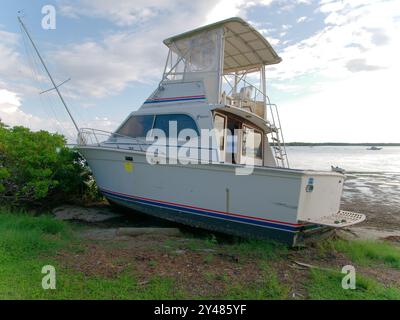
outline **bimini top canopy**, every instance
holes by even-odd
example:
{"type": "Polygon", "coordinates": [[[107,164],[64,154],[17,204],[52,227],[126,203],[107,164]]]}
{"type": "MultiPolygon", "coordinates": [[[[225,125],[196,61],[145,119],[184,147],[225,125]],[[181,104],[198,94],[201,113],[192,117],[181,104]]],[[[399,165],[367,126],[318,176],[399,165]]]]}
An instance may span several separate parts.
{"type": "Polygon", "coordinates": [[[223,30],[223,34],[224,44],[223,48],[224,52],[223,59],[223,72],[226,73],[243,70],[248,70],[258,68],[263,65],[268,65],[280,63],[281,59],[277,54],[265,38],[256,30],[241,18],[235,17],[205,26],[199,28],[164,40],[164,42],[172,51],[182,51],[179,44],[185,43],[185,40],[193,39],[204,34],[208,34],[218,30],[223,30]]]}

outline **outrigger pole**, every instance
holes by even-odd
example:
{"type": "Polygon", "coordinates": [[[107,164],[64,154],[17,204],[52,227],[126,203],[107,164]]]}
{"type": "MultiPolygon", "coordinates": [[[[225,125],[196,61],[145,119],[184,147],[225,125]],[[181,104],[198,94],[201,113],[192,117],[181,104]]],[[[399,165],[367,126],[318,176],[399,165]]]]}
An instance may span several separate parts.
{"type": "MultiPolygon", "coordinates": [[[[49,89],[51,90],[55,89],[61,101],[64,106],[74,125],[78,133],[79,133],[79,128],[72,115],[58,87],[55,82],[48,69],[35,44],[28,31],[21,18],[18,15],[18,20],[31,43],[43,66],[54,88],[49,89]]],[[[46,92],[48,91],[50,90],[46,90],[46,92]]],[[[62,84],[65,83],[64,81],[62,84]]]]}

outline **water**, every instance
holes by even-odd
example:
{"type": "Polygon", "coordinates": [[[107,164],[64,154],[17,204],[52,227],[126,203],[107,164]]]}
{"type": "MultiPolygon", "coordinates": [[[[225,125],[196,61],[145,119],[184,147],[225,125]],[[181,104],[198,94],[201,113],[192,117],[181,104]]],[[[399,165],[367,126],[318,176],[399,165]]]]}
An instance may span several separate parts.
{"type": "Polygon", "coordinates": [[[362,146],[317,146],[313,147],[305,146],[288,146],[287,151],[291,167],[296,168],[323,170],[331,170],[331,165],[338,166],[349,172],[395,172],[400,173],[400,147],[385,147],[381,150],[374,151],[362,146]]]}
{"type": "Polygon", "coordinates": [[[286,148],[291,168],[322,170],[331,170],[331,165],[340,167],[346,170],[346,177],[342,202],[342,206],[346,209],[366,213],[369,223],[375,226],[380,226],[396,228],[400,228],[400,147],[383,147],[383,149],[378,151],[367,150],[367,147],[359,146],[317,146],[313,147],[305,146],[291,146],[286,148]]]}

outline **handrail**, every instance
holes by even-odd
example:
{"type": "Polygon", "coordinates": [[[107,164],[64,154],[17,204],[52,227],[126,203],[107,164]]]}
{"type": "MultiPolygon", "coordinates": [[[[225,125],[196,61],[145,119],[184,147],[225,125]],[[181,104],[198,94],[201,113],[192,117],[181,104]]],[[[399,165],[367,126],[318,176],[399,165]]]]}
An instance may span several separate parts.
{"type": "Polygon", "coordinates": [[[78,135],[78,145],[88,145],[88,142],[86,138],[89,135],[94,135],[95,143],[98,146],[109,148],[114,148],[121,149],[120,146],[123,145],[139,146],[141,151],[145,152],[146,150],[145,148],[151,145],[161,147],[185,147],[190,149],[205,150],[215,152],[213,153],[218,154],[218,150],[212,147],[206,148],[199,146],[185,146],[164,144],[156,144],[153,142],[149,142],[143,139],[130,137],[128,136],[113,132],[110,132],[98,129],[88,128],[81,128],[78,135]],[[100,135],[105,136],[109,138],[114,136],[118,136],[126,139],[133,140],[133,142],[118,142],[103,140],[105,141],[100,141],[97,136],[96,133],[100,135]],[[116,145],[116,147],[111,147],[111,145],[116,145]],[[82,136],[86,134],[86,137],[82,136]]]}
{"type": "MultiPolygon", "coordinates": [[[[276,161],[284,167],[289,168],[289,164],[280,118],[277,105],[272,103],[271,102],[269,96],[258,88],[257,86],[247,81],[244,77],[245,73],[238,81],[255,89],[254,96],[253,100],[249,99],[250,108],[252,104],[255,108],[257,104],[257,96],[260,94],[263,99],[264,109],[264,119],[269,123],[267,115],[268,108],[270,113],[270,118],[272,121],[270,127],[275,129],[271,131],[271,137],[274,143],[273,149],[276,161]]],[[[243,102],[247,99],[243,99],[239,96],[240,97],[232,97],[232,101],[235,101],[238,105],[239,108],[243,108],[243,102]]],[[[234,88],[226,77],[227,76],[231,76],[236,77],[236,74],[227,73],[227,74],[222,75],[231,88],[230,94],[234,88]]],[[[225,97],[225,104],[226,102],[226,95],[225,97]]]]}
{"type": "MultiPolygon", "coordinates": [[[[242,77],[242,78],[239,79],[239,82],[242,81],[246,84],[247,84],[253,88],[257,91],[264,97],[268,100],[268,104],[270,104],[270,100],[268,96],[253,84],[249,82],[242,77]]],[[[235,74],[228,74],[230,73],[226,74],[225,73],[224,77],[227,75],[231,76],[235,76],[235,74]]]]}
{"type": "Polygon", "coordinates": [[[138,138],[134,138],[129,136],[120,134],[115,132],[111,132],[99,129],[89,128],[81,128],[79,132],[80,133],[87,133],[87,131],[89,131],[94,134],[98,133],[100,135],[109,136],[113,136],[113,137],[117,136],[123,138],[134,140],[138,141],[138,138]]]}

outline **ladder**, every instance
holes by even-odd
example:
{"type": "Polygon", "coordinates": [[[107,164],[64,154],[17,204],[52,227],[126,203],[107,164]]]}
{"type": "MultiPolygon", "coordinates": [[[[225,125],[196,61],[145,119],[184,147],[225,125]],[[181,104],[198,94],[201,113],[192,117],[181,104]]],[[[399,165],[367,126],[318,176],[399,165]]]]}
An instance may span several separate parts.
{"type": "Polygon", "coordinates": [[[286,150],[280,119],[277,106],[276,104],[266,103],[270,114],[268,122],[271,129],[271,139],[273,152],[275,157],[276,161],[278,167],[289,168],[289,163],[286,150]]]}

